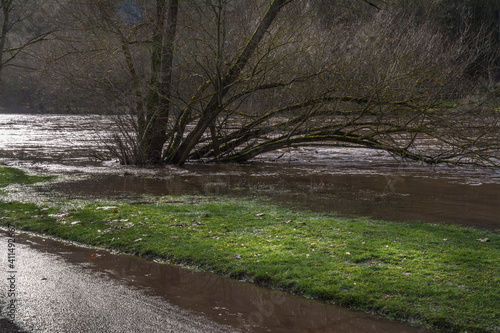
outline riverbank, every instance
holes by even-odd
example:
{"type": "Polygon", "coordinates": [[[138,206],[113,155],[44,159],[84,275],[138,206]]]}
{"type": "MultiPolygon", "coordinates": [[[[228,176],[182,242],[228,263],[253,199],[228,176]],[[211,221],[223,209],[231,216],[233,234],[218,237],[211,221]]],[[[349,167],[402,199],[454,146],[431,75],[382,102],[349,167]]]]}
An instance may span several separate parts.
{"type": "MultiPolygon", "coordinates": [[[[395,223],[374,220],[367,218],[347,219],[315,213],[288,210],[252,201],[237,200],[225,197],[163,196],[142,204],[80,202],[73,205],[11,202],[0,201],[0,223],[5,226],[12,222],[18,230],[27,230],[116,251],[144,256],[214,272],[356,309],[375,313],[399,320],[449,331],[500,332],[500,237],[497,232],[439,224],[395,223]]],[[[4,182],[31,183],[32,178],[18,176],[4,182]]],[[[0,174],[5,179],[14,169],[4,169],[0,174]]]]}

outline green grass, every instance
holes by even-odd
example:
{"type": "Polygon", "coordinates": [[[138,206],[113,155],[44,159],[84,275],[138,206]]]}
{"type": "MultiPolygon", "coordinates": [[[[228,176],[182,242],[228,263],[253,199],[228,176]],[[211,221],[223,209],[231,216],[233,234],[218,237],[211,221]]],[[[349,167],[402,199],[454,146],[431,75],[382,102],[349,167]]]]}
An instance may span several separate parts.
{"type": "Polygon", "coordinates": [[[16,228],[50,235],[73,241],[190,266],[257,283],[312,298],[448,331],[477,332],[500,332],[500,235],[496,232],[454,226],[376,221],[367,218],[345,219],[314,213],[288,210],[251,201],[234,200],[229,198],[185,197],[161,197],[155,203],[137,206],[121,203],[100,204],[90,203],[68,210],[15,202],[0,202],[0,224],[14,223],[16,228]]]}
{"type": "Polygon", "coordinates": [[[32,176],[27,174],[23,171],[18,169],[7,167],[0,167],[0,188],[6,187],[11,184],[19,184],[23,185],[32,184],[44,181],[48,181],[55,178],[54,176],[32,176]]]}

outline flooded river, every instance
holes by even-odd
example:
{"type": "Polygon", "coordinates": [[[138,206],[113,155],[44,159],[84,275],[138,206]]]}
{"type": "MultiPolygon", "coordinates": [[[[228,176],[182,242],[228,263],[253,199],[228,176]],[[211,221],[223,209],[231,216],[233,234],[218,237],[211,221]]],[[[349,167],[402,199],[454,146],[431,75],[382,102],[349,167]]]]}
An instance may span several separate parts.
{"type": "MultiPolygon", "coordinates": [[[[140,199],[142,194],[160,195],[169,194],[224,195],[259,197],[290,208],[335,212],[343,216],[370,216],[394,221],[415,220],[430,222],[455,223],[500,230],[500,171],[440,166],[433,168],[416,164],[403,164],[384,153],[369,150],[346,148],[313,148],[281,151],[263,156],[248,164],[217,165],[213,164],[188,164],[181,168],[168,166],[155,168],[140,168],[119,165],[114,160],[100,161],[95,158],[100,149],[100,141],[106,138],[112,125],[110,118],[104,116],[14,115],[0,115],[0,164],[48,173],[63,173],[77,176],[69,183],[58,183],[40,189],[51,194],[74,198],[111,198],[140,199]]],[[[204,318],[224,327],[234,327],[234,332],[426,332],[423,328],[414,328],[291,296],[209,274],[189,271],[140,259],[106,253],[97,260],[91,254],[96,251],[28,237],[20,240],[23,251],[35,250],[45,254],[41,260],[64,262],[64,267],[88,268],[96,274],[119,281],[183,309],[203,314],[204,318]]],[[[107,289],[106,281],[97,283],[107,289]]]]}
{"type": "Polygon", "coordinates": [[[107,116],[23,115],[0,115],[0,163],[46,172],[78,174],[83,173],[91,177],[70,184],[58,185],[57,190],[74,197],[86,196],[125,197],[135,194],[155,194],[249,195],[263,197],[270,201],[293,208],[335,212],[344,216],[365,216],[396,221],[413,220],[461,224],[491,229],[500,229],[500,171],[442,166],[433,167],[399,161],[384,153],[366,149],[340,148],[309,148],[278,152],[262,156],[250,163],[225,165],[207,164],[189,164],[181,168],[169,166],[145,169],[119,165],[114,161],[98,161],[95,156],[100,154],[101,140],[105,140],[113,123],[107,116]]]}

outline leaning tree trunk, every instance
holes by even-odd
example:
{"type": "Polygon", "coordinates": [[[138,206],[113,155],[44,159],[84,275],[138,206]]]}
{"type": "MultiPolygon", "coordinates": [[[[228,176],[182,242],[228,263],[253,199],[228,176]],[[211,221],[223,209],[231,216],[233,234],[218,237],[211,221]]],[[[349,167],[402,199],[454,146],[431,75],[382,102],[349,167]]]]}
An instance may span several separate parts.
{"type": "Polygon", "coordinates": [[[170,99],[171,95],[172,65],[177,24],[178,6],[178,0],[170,0],[167,7],[166,0],[157,0],[157,12],[155,28],[155,32],[153,36],[153,49],[151,59],[151,72],[149,93],[147,99],[146,118],[142,126],[139,127],[139,136],[141,140],[143,159],[144,163],[158,164],[162,163],[162,155],[163,147],[167,139],[166,133],[171,106],[170,99]]]}
{"type": "Polygon", "coordinates": [[[205,132],[214,122],[220,111],[220,101],[227,93],[230,87],[238,78],[248,62],[251,58],[259,44],[262,40],[283,6],[290,2],[290,0],[274,0],[243,50],[221,81],[221,90],[219,94],[215,94],[208,103],[195,127],[187,136],[179,146],[173,148],[175,149],[167,158],[167,162],[171,164],[181,165],[185,163],[194,148],[199,142],[205,132]]]}

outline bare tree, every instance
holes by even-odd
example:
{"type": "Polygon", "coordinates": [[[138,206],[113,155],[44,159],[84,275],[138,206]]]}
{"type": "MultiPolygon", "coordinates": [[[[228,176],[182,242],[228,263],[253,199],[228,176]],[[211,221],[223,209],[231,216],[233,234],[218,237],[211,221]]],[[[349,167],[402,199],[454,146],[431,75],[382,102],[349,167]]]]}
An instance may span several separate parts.
{"type": "Polygon", "coordinates": [[[33,20],[36,20],[40,9],[44,6],[37,1],[0,0],[0,78],[5,67],[10,65],[22,67],[22,64],[14,64],[14,60],[24,51],[32,45],[45,39],[52,31],[40,26],[33,26],[33,20]]]}
{"type": "Polygon", "coordinates": [[[36,76],[35,72],[40,69],[41,62],[36,60],[35,54],[42,41],[48,40],[55,27],[54,22],[51,18],[52,11],[57,5],[52,1],[40,1],[0,0],[0,107],[11,112],[39,110],[40,105],[35,97],[40,90],[32,78],[36,76]]]}
{"type": "Polygon", "coordinates": [[[113,105],[121,112],[122,130],[116,137],[117,146],[110,146],[123,163],[165,163],[181,165],[190,160],[227,161],[246,161],[258,155],[278,149],[308,145],[343,145],[384,150],[401,157],[432,163],[451,163],[485,165],[498,165],[498,112],[481,98],[467,98],[474,90],[464,76],[465,69],[477,56],[477,51],[443,35],[431,24],[416,23],[399,12],[371,10],[369,20],[364,17],[346,19],[341,13],[327,24],[320,20],[314,2],[295,0],[252,1],[202,0],[178,1],[157,0],[151,8],[151,2],[127,2],[143,15],[138,21],[124,20],[115,1],[89,1],[94,10],[88,10],[82,30],[91,35],[67,47],[62,59],[75,54],[89,66],[82,74],[83,82],[93,76],[103,95],[110,99],[113,94],[121,103],[113,105]]]}

